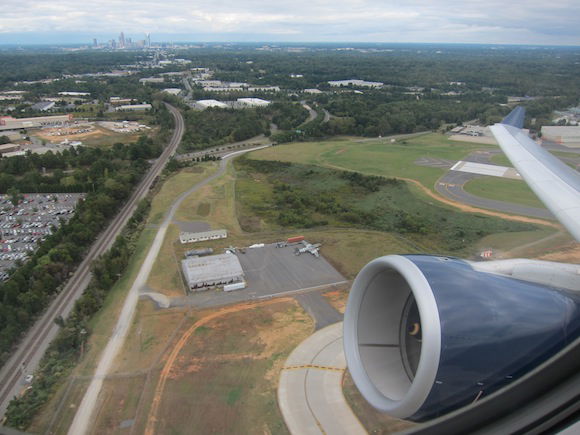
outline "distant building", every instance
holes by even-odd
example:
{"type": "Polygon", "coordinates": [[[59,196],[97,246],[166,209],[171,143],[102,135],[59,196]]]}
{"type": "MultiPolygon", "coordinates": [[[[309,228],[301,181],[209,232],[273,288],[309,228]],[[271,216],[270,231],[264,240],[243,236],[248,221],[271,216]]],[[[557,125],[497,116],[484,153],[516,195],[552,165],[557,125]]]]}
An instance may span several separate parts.
{"type": "Polygon", "coordinates": [[[58,95],[65,96],[80,96],[78,97],[86,96],[90,96],[91,94],[87,92],[80,92],[70,91],[67,91],[63,92],[59,92],[58,95]]]}
{"type": "Polygon", "coordinates": [[[573,148],[580,148],[580,126],[543,126],[541,130],[542,134],[542,139],[547,140],[558,143],[565,146],[573,148]]]}
{"type": "Polygon", "coordinates": [[[252,107],[263,107],[267,106],[272,103],[268,100],[264,100],[259,98],[238,98],[236,102],[235,106],[239,108],[252,107]]]}
{"type": "Polygon", "coordinates": [[[199,257],[192,257],[181,261],[183,275],[190,290],[197,291],[208,289],[210,287],[244,282],[244,273],[238,258],[235,254],[222,254],[218,255],[199,257]]]}
{"type": "Polygon", "coordinates": [[[123,105],[116,107],[116,111],[143,111],[152,109],[152,105],[150,104],[132,104],[128,105],[123,105]]]}
{"type": "Polygon", "coordinates": [[[304,93],[313,94],[320,94],[324,93],[320,90],[315,88],[310,88],[312,89],[304,89],[303,91],[304,93]]]}
{"type": "Polygon", "coordinates": [[[20,145],[11,143],[6,143],[8,144],[4,144],[0,145],[0,155],[5,155],[3,154],[8,153],[21,150],[20,149],[20,145]]]}
{"type": "Polygon", "coordinates": [[[348,80],[329,81],[330,86],[335,87],[348,86],[359,87],[380,88],[384,86],[384,83],[380,82],[373,82],[356,79],[352,79],[348,80]]]}
{"type": "Polygon", "coordinates": [[[31,106],[32,111],[33,110],[42,111],[47,111],[51,109],[57,104],[53,101],[42,101],[31,106]]]}
{"type": "Polygon", "coordinates": [[[5,130],[14,130],[39,127],[62,125],[73,120],[73,114],[68,114],[66,115],[45,116],[26,118],[15,118],[8,116],[4,117],[0,117],[0,131],[5,130]]]}
{"type": "Polygon", "coordinates": [[[211,231],[201,232],[196,233],[186,232],[180,232],[180,242],[183,244],[190,243],[194,243],[202,241],[215,240],[220,239],[227,238],[227,230],[215,230],[211,231]]]}
{"type": "Polygon", "coordinates": [[[223,108],[227,108],[229,107],[226,103],[213,99],[207,99],[203,100],[199,100],[194,103],[195,107],[201,110],[204,110],[211,107],[223,108]]]}
{"type": "Polygon", "coordinates": [[[144,85],[148,83],[162,83],[164,82],[164,78],[160,77],[150,77],[146,78],[141,78],[139,81],[140,83],[144,85]]]}
{"type": "Polygon", "coordinates": [[[110,104],[115,105],[126,105],[131,104],[133,100],[129,98],[125,98],[117,97],[113,96],[115,97],[110,97],[109,102],[110,104]]]}
{"type": "Polygon", "coordinates": [[[165,90],[164,88],[162,92],[167,93],[171,95],[178,95],[182,90],[179,88],[166,88],[165,90]]]}

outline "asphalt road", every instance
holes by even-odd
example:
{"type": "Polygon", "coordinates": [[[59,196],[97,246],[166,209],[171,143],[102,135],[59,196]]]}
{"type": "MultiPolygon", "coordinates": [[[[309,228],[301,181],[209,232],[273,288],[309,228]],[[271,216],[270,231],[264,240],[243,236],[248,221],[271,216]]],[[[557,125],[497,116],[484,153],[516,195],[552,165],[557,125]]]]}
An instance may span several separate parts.
{"type": "MultiPolygon", "coordinates": [[[[482,177],[481,175],[457,171],[449,171],[438,180],[435,184],[435,190],[442,195],[452,200],[481,208],[495,210],[506,213],[534,217],[544,219],[555,219],[553,215],[548,209],[532,207],[501,201],[484,198],[470,194],[464,190],[465,184],[473,179],[482,177]]],[[[463,160],[478,163],[491,164],[490,159],[492,155],[502,153],[498,150],[496,151],[478,151],[471,154],[463,160]]]]}
{"type": "Polygon", "coordinates": [[[104,379],[108,374],[114,361],[122,347],[133,320],[141,289],[146,286],[149,275],[163,243],[168,227],[172,222],[175,214],[182,202],[192,193],[224,174],[230,157],[244,153],[251,150],[243,150],[227,154],[220,162],[220,167],[213,175],[198,183],[178,197],[167,213],[143,262],[124,303],[116,325],[108,342],[102,353],[94,375],[78,408],[71,426],[68,431],[68,435],[82,435],[89,432],[98,397],[101,390],[104,379]]]}
{"type": "Polygon", "coordinates": [[[88,253],[64,288],[50,305],[42,316],[29,331],[11,357],[0,371],[0,416],[3,416],[10,400],[24,388],[24,376],[33,373],[47,348],[58,332],[59,328],[54,322],[55,318],[59,316],[66,318],[72,309],[74,303],[82,294],[86,288],[91,278],[90,268],[94,260],[108,250],[135,210],[140,200],[146,196],[154,181],[178,146],[184,133],[184,124],[182,116],[176,108],[166,104],[175,119],[176,124],[174,132],[168,145],[158,159],[156,160],[119,213],[95,242],[88,253]]]}
{"type": "Polygon", "coordinates": [[[318,290],[314,292],[300,294],[294,297],[302,307],[315,321],[315,329],[318,330],[335,323],[342,321],[343,315],[334,308],[318,290]]]}
{"type": "Polygon", "coordinates": [[[309,337],[296,347],[286,361],[281,373],[278,386],[278,403],[288,429],[292,435],[302,435],[343,434],[347,435],[366,434],[366,431],[345,400],[342,390],[342,381],[346,365],[342,342],[342,321],[320,330],[309,337]]]}

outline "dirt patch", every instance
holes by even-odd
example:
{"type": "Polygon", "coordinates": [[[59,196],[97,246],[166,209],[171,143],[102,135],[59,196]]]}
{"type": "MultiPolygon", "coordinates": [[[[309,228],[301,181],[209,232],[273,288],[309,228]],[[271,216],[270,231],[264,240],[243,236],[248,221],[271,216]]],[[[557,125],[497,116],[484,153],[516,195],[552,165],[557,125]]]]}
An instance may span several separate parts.
{"type": "Polygon", "coordinates": [[[543,260],[550,261],[571,263],[580,264],[580,243],[575,242],[568,245],[557,251],[546,254],[537,258],[543,260]]]}
{"type": "Polygon", "coordinates": [[[339,155],[347,151],[347,149],[346,148],[342,148],[344,149],[337,150],[335,154],[335,155],[339,155]]]}
{"type": "Polygon", "coordinates": [[[197,321],[182,332],[168,354],[152,397],[150,410],[146,420],[139,423],[146,425],[144,433],[149,434],[157,433],[180,432],[192,427],[203,427],[206,432],[228,433],[232,432],[247,433],[255,431],[255,427],[262,427],[266,433],[286,433],[286,429],[276,403],[277,372],[292,349],[312,331],[312,322],[291,298],[285,298],[251,304],[246,303],[197,314],[197,321]]]}
{"type": "Polygon", "coordinates": [[[341,313],[345,312],[346,305],[348,297],[348,292],[345,288],[341,290],[336,290],[325,292],[323,295],[327,300],[335,309],[341,313]]]}

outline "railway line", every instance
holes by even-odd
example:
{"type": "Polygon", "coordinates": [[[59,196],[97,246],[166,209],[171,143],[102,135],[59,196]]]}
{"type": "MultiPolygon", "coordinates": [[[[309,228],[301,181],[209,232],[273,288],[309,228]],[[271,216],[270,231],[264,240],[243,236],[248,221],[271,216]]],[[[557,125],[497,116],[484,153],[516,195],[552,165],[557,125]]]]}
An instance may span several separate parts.
{"type": "Polygon", "coordinates": [[[104,231],[100,235],[90,249],[87,255],[63,289],[29,331],[11,357],[0,371],[0,419],[2,418],[10,401],[22,389],[22,381],[25,375],[33,373],[49,344],[58,332],[59,328],[54,322],[55,318],[61,316],[65,319],[72,309],[76,300],[81,296],[90,281],[91,275],[90,268],[93,261],[109,249],[135,210],[140,200],[145,197],[169,159],[175,152],[182,138],[184,131],[184,123],[183,118],[179,111],[173,106],[166,104],[175,119],[175,128],[169,143],[160,156],[151,167],[118,214],[104,231]]]}

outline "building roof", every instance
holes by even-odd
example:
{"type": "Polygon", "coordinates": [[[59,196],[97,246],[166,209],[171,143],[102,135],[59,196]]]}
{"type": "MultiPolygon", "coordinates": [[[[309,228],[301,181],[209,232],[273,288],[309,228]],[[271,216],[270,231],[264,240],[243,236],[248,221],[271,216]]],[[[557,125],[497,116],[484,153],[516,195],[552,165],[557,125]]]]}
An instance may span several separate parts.
{"type": "Polygon", "coordinates": [[[269,105],[270,101],[265,100],[258,98],[238,98],[236,102],[247,105],[264,106],[269,105]]]}
{"type": "Polygon", "coordinates": [[[182,261],[182,269],[187,280],[190,285],[194,285],[197,283],[212,282],[216,281],[234,279],[243,277],[243,270],[241,265],[237,256],[233,254],[222,254],[210,256],[189,258],[182,261]]]}
{"type": "Polygon", "coordinates": [[[212,107],[227,108],[228,106],[227,104],[217,100],[213,99],[207,99],[203,100],[199,100],[195,103],[200,106],[205,108],[212,107]]]}
{"type": "Polygon", "coordinates": [[[543,126],[541,130],[543,134],[550,136],[571,137],[580,137],[580,126],[543,126]]]}
{"type": "Polygon", "coordinates": [[[43,111],[48,110],[53,107],[55,106],[55,102],[47,101],[42,101],[44,102],[39,102],[31,106],[32,109],[34,110],[38,110],[43,111]]]}

